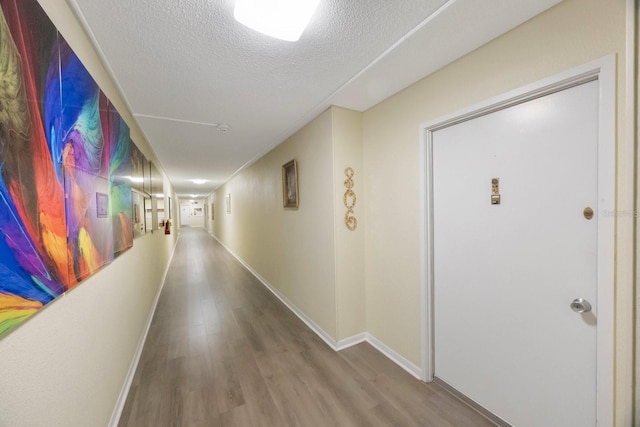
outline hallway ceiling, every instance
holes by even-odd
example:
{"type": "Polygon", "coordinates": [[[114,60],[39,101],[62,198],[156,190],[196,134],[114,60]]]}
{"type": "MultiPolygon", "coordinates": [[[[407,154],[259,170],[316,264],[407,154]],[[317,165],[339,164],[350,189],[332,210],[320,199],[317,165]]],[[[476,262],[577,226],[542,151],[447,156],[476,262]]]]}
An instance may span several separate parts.
{"type": "Polygon", "coordinates": [[[559,2],[553,0],[323,0],[300,40],[295,43],[273,39],[253,31],[236,22],[233,17],[234,0],[145,0],[125,1],[67,0],[83,23],[136,120],[159,159],[178,195],[207,195],[243,167],[256,160],[332,105],[363,111],[559,2]],[[207,183],[198,186],[189,179],[207,179],[207,183]],[[221,133],[217,125],[225,123],[231,128],[221,133]]]}

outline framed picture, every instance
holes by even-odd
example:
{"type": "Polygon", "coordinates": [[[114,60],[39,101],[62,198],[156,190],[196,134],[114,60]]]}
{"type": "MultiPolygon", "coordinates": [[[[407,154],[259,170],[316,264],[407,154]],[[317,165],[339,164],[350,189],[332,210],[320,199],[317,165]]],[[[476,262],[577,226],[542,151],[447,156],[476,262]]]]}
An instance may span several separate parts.
{"type": "Polygon", "coordinates": [[[153,232],[154,228],[153,223],[153,215],[152,198],[144,195],[143,202],[143,209],[145,217],[145,231],[153,232]]]}
{"type": "Polygon", "coordinates": [[[227,215],[231,213],[231,194],[229,193],[227,193],[225,197],[226,211],[227,215]]]}
{"type": "Polygon", "coordinates": [[[283,196],[283,207],[288,208],[298,208],[299,206],[298,177],[296,160],[294,159],[282,166],[283,196]]]}
{"type": "Polygon", "coordinates": [[[168,217],[166,218],[171,219],[172,217],[172,202],[171,197],[168,197],[168,217]]]}
{"type": "Polygon", "coordinates": [[[211,203],[211,220],[215,220],[215,207],[214,203],[211,203]]]}
{"type": "Polygon", "coordinates": [[[133,206],[134,220],[134,224],[136,224],[140,223],[139,205],[138,204],[134,204],[133,206]]]}
{"type": "Polygon", "coordinates": [[[106,218],[108,215],[108,204],[109,200],[107,194],[96,192],[96,210],[98,218],[106,218]]]}

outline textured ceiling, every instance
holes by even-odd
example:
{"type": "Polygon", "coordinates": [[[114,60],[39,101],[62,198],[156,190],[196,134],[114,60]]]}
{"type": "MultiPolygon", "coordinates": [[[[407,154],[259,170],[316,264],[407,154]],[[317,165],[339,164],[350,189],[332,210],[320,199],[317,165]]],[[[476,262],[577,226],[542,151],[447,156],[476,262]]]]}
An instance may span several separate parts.
{"type": "Polygon", "coordinates": [[[269,38],[244,27],[233,19],[234,0],[149,0],[121,1],[67,0],[81,18],[135,117],[179,195],[197,194],[206,195],[246,164],[258,158],[333,104],[362,111],[559,2],[551,0],[321,0],[319,8],[299,41],[294,43],[269,38]],[[219,132],[216,124],[226,123],[232,128],[226,133],[219,132]],[[208,179],[207,185],[196,185],[188,180],[193,178],[208,179]]]}

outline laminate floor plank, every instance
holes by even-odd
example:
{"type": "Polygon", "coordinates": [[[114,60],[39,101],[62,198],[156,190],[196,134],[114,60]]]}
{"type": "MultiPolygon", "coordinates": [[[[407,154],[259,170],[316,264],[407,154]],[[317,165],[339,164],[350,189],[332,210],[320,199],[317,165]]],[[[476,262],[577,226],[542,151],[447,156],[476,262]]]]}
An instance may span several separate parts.
{"type": "Polygon", "coordinates": [[[368,344],[362,343],[336,353],[288,309],[246,269],[202,229],[183,227],[139,362],[118,426],[123,427],[154,426],[288,427],[363,426],[419,426],[438,427],[489,426],[493,424],[438,385],[419,382],[368,344]]]}

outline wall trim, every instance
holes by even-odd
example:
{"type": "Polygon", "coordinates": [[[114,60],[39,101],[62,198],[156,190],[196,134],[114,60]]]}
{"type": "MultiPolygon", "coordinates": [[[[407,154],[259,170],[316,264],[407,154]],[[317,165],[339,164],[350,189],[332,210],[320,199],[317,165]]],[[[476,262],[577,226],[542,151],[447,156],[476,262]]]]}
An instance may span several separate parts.
{"type": "Polygon", "coordinates": [[[303,312],[276,288],[256,271],[243,259],[228,247],[219,239],[214,235],[211,236],[228,252],[250,272],[288,308],[328,345],[335,351],[337,344],[333,337],[325,331],[303,312]]]}
{"type": "Polygon", "coordinates": [[[334,350],[339,351],[361,343],[368,341],[368,333],[364,332],[340,340],[335,344],[334,350]]]}
{"type": "Polygon", "coordinates": [[[263,277],[258,273],[244,260],[234,252],[227,247],[216,235],[210,235],[250,272],[290,310],[301,320],[332,349],[337,352],[366,341],[369,344],[415,378],[421,380],[424,376],[421,368],[410,361],[369,333],[365,332],[337,341],[319,326],[285,296],[263,277]]]}
{"type": "Polygon", "coordinates": [[[367,342],[400,367],[417,379],[422,381],[423,373],[421,368],[410,361],[372,335],[367,333],[367,342]]]}
{"type": "MultiPolygon", "coordinates": [[[[638,87],[637,83],[638,71],[638,24],[640,3],[636,0],[626,0],[626,46],[625,57],[626,65],[625,88],[627,96],[626,103],[626,129],[629,146],[637,147],[638,139],[638,87]]],[[[640,383],[638,379],[640,374],[640,342],[637,338],[640,332],[639,314],[640,302],[637,291],[633,291],[638,279],[638,246],[637,242],[640,223],[637,214],[633,226],[633,253],[634,261],[633,284],[629,290],[627,300],[630,301],[629,314],[633,319],[633,324],[627,334],[631,347],[630,373],[632,372],[624,386],[630,388],[628,399],[631,403],[631,410],[623,412],[627,418],[623,418],[622,424],[637,425],[640,421],[640,383]]],[[[640,207],[638,200],[638,166],[640,162],[640,153],[637,148],[635,152],[633,170],[635,174],[634,203],[633,209],[636,215],[640,207]]],[[[628,398],[625,395],[622,399],[628,398]]],[[[626,401],[622,404],[627,405],[626,401]]]]}
{"type": "Polygon", "coordinates": [[[113,410],[111,418],[109,422],[109,427],[117,427],[129,393],[144,347],[146,340],[159,300],[161,294],[164,287],[170,266],[172,262],[180,235],[178,234],[168,261],[164,271],[160,286],[157,291],[140,338],[133,358],[115,406],[113,410]]]}

